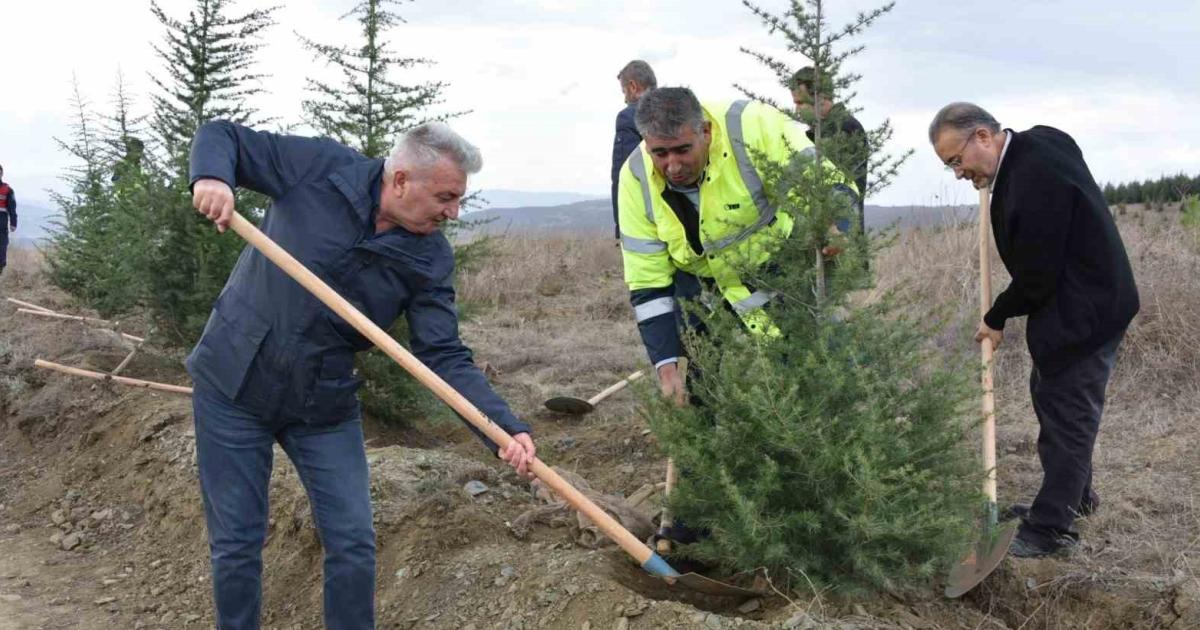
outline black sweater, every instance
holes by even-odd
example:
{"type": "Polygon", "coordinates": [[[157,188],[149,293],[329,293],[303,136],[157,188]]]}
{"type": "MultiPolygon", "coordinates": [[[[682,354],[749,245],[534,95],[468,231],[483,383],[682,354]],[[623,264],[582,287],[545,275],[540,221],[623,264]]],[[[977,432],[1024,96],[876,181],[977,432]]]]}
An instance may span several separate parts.
{"type": "Polygon", "coordinates": [[[1139,309],[1139,299],[1130,263],[1106,202],[1072,137],[1048,126],[1038,126],[1012,135],[994,187],[991,209],[993,232],[999,253],[1014,281],[998,296],[984,319],[990,328],[1002,329],[1007,318],[1028,315],[1027,343],[1035,365],[1043,372],[1054,372],[1093,352],[1125,329],[1139,309]]]}

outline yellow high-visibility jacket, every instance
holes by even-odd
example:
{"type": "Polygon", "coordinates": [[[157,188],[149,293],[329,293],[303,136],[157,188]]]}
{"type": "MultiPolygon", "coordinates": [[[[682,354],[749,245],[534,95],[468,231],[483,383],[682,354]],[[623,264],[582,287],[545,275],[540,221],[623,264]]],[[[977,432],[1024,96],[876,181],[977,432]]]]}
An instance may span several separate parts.
{"type": "MultiPolygon", "coordinates": [[[[795,220],[785,212],[778,210],[769,202],[760,173],[753,162],[760,157],[786,163],[791,151],[814,152],[801,126],[785,114],[755,100],[704,104],[703,110],[713,129],[708,164],[699,185],[698,227],[691,242],[675,205],[681,195],[667,189],[665,176],[655,170],[644,142],[630,155],[621,171],[618,194],[619,221],[625,278],[641,334],[651,360],[658,366],[683,354],[675,314],[677,310],[672,278],[679,269],[716,285],[725,301],[742,319],[751,333],[773,335],[778,333],[762,308],[772,297],[767,291],[750,291],[739,278],[735,269],[749,261],[758,266],[769,261],[771,243],[790,234],[795,220]]],[[[829,160],[822,160],[823,175],[849,196],[855,197],[853,185],[829,160]]]]}

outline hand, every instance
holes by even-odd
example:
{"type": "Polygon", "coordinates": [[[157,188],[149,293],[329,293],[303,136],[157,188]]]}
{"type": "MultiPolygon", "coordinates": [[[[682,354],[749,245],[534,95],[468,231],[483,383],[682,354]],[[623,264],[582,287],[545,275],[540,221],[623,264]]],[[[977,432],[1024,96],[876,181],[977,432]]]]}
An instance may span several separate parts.
{"type": "Polygon", "coordinates": [[[990,339],[993,351],[997,350],[1001,345],[1003,338],[1003,332],[999,330],[992,330],[984,321],[980,321],[975,337],[976,342],[982,343],[984,339],[990,339]]]}
{"type": "Polygon", "coordinates": [[[215,223],[219,232],[223,233],[228,226],[235,208],[235,202],[233,190],[223,181],[211,178],[204,178],[196,181],[193,185],[193,204],[199,213],[204,215],[215,223]]]}
{"type": "Polygon", "coordinates": [[[531,479],[535,477],[529,469],[536,457],[536,447],[529,433],[520,433],[513,436],[507,447],[500,450],[498,456],[512,466],[520,476],[526,479],[531,479]]]}
{"type": "Polygon", "coordinates": [[[831,258],[838,256],[844,250],[840,247],[835,246],[831,245],[822,247],[821,253],[824,257],[831,258]]]}
{"type": "Polygon", "coordinates": [[[687,399],[686,390],[681,373],[678,368],[678,363],[668,363],[658,367],[658,373],[661,391],[663,396],[673,400],[676,405],[681,407],[686,405],[687,399]]]}

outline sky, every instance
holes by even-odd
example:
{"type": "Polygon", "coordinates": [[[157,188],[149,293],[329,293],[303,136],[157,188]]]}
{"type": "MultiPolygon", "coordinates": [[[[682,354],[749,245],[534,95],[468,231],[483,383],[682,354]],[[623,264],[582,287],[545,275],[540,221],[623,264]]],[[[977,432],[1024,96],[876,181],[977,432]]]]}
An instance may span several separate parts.
{"type": "MultiPolygon", "coordinates": [[[[966,99],[984,106],[1005,126],[1020,130],[1039,123],[1055,126],[1073,135],[1099,182],[1134,180],[1200,170],[1200,3],[1195,0],[1157,0],[1147,3],[1106,0],[898,0],[894,10],[852,42],[866,47],[846,68],[863,75],[852,103],[869,129],[889,120],[896,131],[888,150],[897,155],[915,149],[893,185],[867,200],[878,205],[970,203],[976,193],[944,171],[929,147],[926,129],[934,113],[947,102],[966,99]]],[[[703,101],[739,98],[735,82],[788,103],[789,96],[766,69],[738,49],[744,47],[776,55],[797,68],[806,64],[737,0],[415,0],[397,8],[406,21],[389,34],[393,52],[435,60],[436,65],[413,72],[403,82],[436,79],[448,82],[441,111],[470,111],[451,125],[483,150],[484,170],[470,181],[473,188],[608,194],[614,120],[623,103],[615,75],[628,60],[641,58],[653,65],[661,86],[690,86],[703,101]]],[[[0,161],[20,200],[43,201],[71,161],[54,140],[70,137],[72,80],[97,111],[108,112],[119,71],[135,99],[135,112],[146,113],[162,66],[153,49],[164,33],[143,0],[13,1],[0,8],[5,30],[0,66],[5,96],[0,99],[0,161]]],[[[300,111],[307,79],[332,77],[332,71],[301,48],[296,33],[329,44],[353,43],[357,25],[339,18],[358,0],[288,0],[264,35],[255,71],[266,75],[252,104],[299,133],[310,132],[300,111]]],[[[825,5],[833,27],[880,2],[829,0],[825,5]]],[[[158,0],[168,14],[182,18],[195,0],[158,0]]],[[[275,0],[236,0],[234,12],[282,3],[275,0]]],[[[778,13],[788,4],[783,0],[760,0],[759,6],[778,13]]]]}

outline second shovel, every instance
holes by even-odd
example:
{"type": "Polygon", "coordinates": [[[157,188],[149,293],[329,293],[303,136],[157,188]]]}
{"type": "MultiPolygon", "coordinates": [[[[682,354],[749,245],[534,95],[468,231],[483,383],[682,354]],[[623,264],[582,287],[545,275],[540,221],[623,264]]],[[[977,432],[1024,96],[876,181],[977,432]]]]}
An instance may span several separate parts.
{"type": "Polygon", "coordinates": [[[624,388],[629,384],[643,376],[643,370],[638,370],[619,382],[609,387],[587,400],[566,396],[551,398],[544,403],[549,410],[570,415],[583,415],[592,412],[596,405],[608,397],[624,388]]]}

